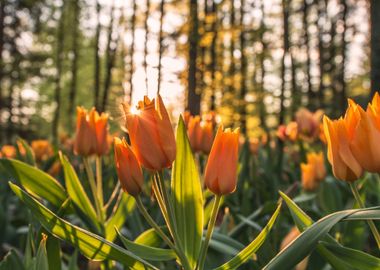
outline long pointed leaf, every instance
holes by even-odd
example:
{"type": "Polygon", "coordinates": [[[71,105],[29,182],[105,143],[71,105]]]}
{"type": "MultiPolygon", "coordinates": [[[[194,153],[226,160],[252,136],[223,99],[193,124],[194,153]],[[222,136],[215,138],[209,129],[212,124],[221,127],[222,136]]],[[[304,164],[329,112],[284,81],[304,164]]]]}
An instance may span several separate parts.
{"type": "Polygon", "coordinates": [[[10,187],[20,200],[26,204],[33,213],[35,218],[41,223],[43,227],[59,239],[66,241],[75,246],[87,257],[92,260],[101,261],[106,259],[115,260],[127,265],[133,269],[145,269],[145,266],[153,269],[157,269],[152,265],[130,252],[112,243],[101,237],[76,226],[58,217],[43,205],[29,195],[24,191],[14,184],[9,183],[10,187]]]}
{"type": "MultiPolygon", "coordinates": [[[[280,212],[281,207],[281,203],[280,202],[276,210],[265,227],[256,238],[233,258],[232,259],[221,266],[216,268],[215,270],[229,270],[236,269],[241,265],[247,261],[261,246],[264,242],[275,222],[280,212]]],[[[285,269],[287,268],[282,268],[285,269]]]]}
{"type": "Polygon", "coordinates": [[[172,173],[172,195],[174,206],[174,211],[176,222],[178,237],[183,246],[185,254],[188,259],[191,266],[194,267],[199,256],[203,229],[203,221],[204,217],[203,208],[203,199],[201,183],[199,177],[198,172],[187,135],[185,126],[181,116],[180,118],[177,130],[177,151],[172,173]]]}

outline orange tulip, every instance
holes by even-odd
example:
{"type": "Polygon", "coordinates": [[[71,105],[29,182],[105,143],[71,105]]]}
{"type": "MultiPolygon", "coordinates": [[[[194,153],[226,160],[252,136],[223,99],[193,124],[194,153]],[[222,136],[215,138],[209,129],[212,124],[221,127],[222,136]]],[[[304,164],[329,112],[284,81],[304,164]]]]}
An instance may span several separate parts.
{"type": "Polygon", "coordinates": [[[213,124],[212,122],[200,121],[200,117],[198,116],[194,116],[196,117],[192,117],[189,119],[188,128],[188,133],[190,144],[194,152],[202,152],[206,154],[210,152],[214,136],[213,135],[213,124]]]}
{"type": "Polygon", "coordinates": [[[183,113],[183,117],[184,123],[186,128],[188,128],[188,125],[191,118],[192,117],[190,111],[187,111],[187,110],[183,113]]]}
{"type": "Polygon", "coordinates": [[[108,135],[108,130],[107,126],[108,122],[108,114],[104,113],[99,114],[95,109],[92,109],[89,116],[90,120],[90,123],[95,132],[96,139],[96,143],[95,152],[98,156],[100,156],[108,154],[109,150],[108,135]]]}
{"type": "Polygon", "coordinates": [[[7,158],[15,158],[17,153],[16,148],[12,145],[4,145],[1,149],[1,151],[2,157],[7,158]]]}
{"type": "Polygon", "coordinates": [[[125,139],[121,140],[115,137],[114,143],[115,161],[119,180],[124,191],[128,192],[131,196],[136,196],[141,193],[144,180],[141,167],[134,153],[125,140],[125,139]]]}
{"type": "Polygon", "coordinates": [[[82,107],[77,107],[77,116],[76,131],[76,135],[74,145],[74,153],[85,157],[94,154],[96,151],[96,136],[94,133],[93,127],[90,123],[88,112],[82,107]]]}
{"type": "Polygon", "coordinates": [[[49,141],[45,140],[35,140],[31,142],[31,147],[33,150],[35,157],[37,161],[43,161],[53,156],[54,152],[53,148],[49,141]]]}
{"type": "Polygon", "coordinates": [[[167,167],[170,167],[175,158],[176,152],[176,146],[174,134],[168,114],[161,98],[162,97],[158,95],[156,99],[151,100],[145,95],[144,100],[139,102],[137,109],[139,113],[135,114],[129,113],[127,104],[123,104],[126,116],[126,126],[128,130],[132,147],[137,158],[142,165],[146,168],[153,171],[157,171],[167,167]]]}
{"type": "Polygon", "coordinates": [[[352,134],[351,150],[359,164],[367,171],[375,173],[380,173],[380,101],[380,97],[378,93],[376,93],[373,98],[372,103],[368,104],[367,110],[365,111],[351,100],[349,100],[349,109],[346,117],[351,117],[353,124],[350,130],[352,134]]]}
{"type": "Polygon", "coordinates": [[[316,179],[316,171],[315,166],[314,168],[312,164],[301,163],[302,181],[302,186],[304,190],[309,191],[313,191],[317,189],[319,185],[319,183],[316,179]]]}
{"type": "Polygon", "coordinates": [[[361,116],[355,108],[350,106],[347,111],[345,117],[337,120],[331,120],[325,115],[323,119],[324,129],[328,147],[328,159],[332,167],[334,175],[338,179],[352,182],[358,179],[362,175],[363,171],[362,166],[359,164],[350,148],[350,144],[353,138],[355,128],[361,116]]]}
{"type": "Polygon", "coordinates": [[[316,181],[321,181],[325,179],[326,175],[326,168],[325,168],[323,152],[316,153],[312,152],[307,154],[307,164],[310,164],[314,169],[315,173],[314,177],[316,181]]]}
{"type": "Polygon", "coordinates": [[[219,127],[214,141],[211,150],[207,163],[205,171],[205,183],[209,190],[210,190],[215,194],[220,195],[232,193],[236,189],[237,179],[238,150],[239,144],[239,130],[231,131],[229,128],[224,131],[219,127]]]}
{"type": "Polygon", "coordinates": [[[296,120],[298,127],[298,131],[300,135],[303,139],[314,139],[318,137],[319,135],[319,127],[322,115],[323,115],[323,111],[321,110],[317,110],[317,111],[313,113],[306,109],[307,108],[302,108],[297,111],[295,118],[296,116],[296,120]]]}

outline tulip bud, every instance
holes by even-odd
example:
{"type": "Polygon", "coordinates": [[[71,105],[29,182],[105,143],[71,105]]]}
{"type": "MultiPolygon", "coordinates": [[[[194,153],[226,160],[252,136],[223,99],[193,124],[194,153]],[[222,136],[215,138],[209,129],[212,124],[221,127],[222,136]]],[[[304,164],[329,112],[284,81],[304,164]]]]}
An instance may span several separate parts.
{"type": "Polygon", "coordinates": [[[136,196],[141,193],[143,184],[143,176],[142,172],[141,167],[135,155],[125,140],[126,139],[120,140],[119,138],[115,138],[114,143],[115,160],[118,177],[122,187],[124,191],[128,192],[131,196],[136,196]]]}
{"type": "Polygon", "coordinates": [[[353,114],[352,108],[348,108],[345,118],[341,118],[333,121],[326,116],[323,117],[324,131],[326,137],[328,148],[328,159],[332,167],[334,176],[338,179],[352,182],[360,178],[363,172],[362,168],[351,151],[350,146],[353,136],[352,131],[358,120],[357,115],[355,117],[353,114]]]}
{"type": "Polygon", "coordinates": [[[307,164],[311,165],[313,167],[314,171],[314,177],[316,181],[322,181],[325,179],[326,175],[326,171],[325,167],[324,160],[323,152],[316,153],[312,152],[307,154],[307,164]]]}
{"type": "Polygon", "coordinates": [[[202,135],[199,147],[201,152],[208,155],[211,149],[214,137],[213,128],[213,123],[211,122],[201,122],[201,124],[200,126],[202,131],[202,135]]]}
{"type": "Polygon", "coordinates": [[[140,101],[137,110],[138,110],[137,114],[130,113],[126,104],[123,104],[126,116],[126,124],[129,134],[133,150],[139,162],[146,168],[153,171],[158,171],[164,168],[170,167],[175,158],[176,152],[176,146],[174,134],[168,114],[160,96],[158,94],[157,98],[150,101],[148,97],[145,96],[143,101],[140,101]]]}
{"type": "Polygon", "coordinates": [[[99,156],[105,155],[108,154],[109,150],[108,135],[108,130],[107,126],[108,122],[108,114],[104,113],[99,114],[95,109],[92,109],[89,116],[90,122],[91,125],[95,132],[96,140],[96,148],[95,153],[99,156]]]}
{"type": "Polygon", "coordinates": [[[318,188],[319,184],[319,183],[316,179],[316,171],[315,166],[314,168],[312,164],[309,164],[301,163],[302,181],[302,186],[304,190],[309,191],[314,191],[318,188]]]}
{"type": "Polygon", "coordinates": [[[318,137],[319,135],[319,126],[321,118],[323,114],[323,110],[317,110],[317,111],[313,113],[308,110],[304,108],[302,108],[297,111],[296,116],[296,120],[298,127],[298,131],[301,137],[305,139],[312,140],[318,137]]]}
{"type": "Polygon", "coordinates": [[[96,149],[96,136],[92,127],[89,121],[89,117],[87,111],[82,107],[77,107],[77,116],[76,131],[76,135],[74,145],[74,153],[85,157],[89,156],[95,153],[96,149]]]}
{"type": "Polygon", "coordinates": [[[188,122],[188,135],[190,144],[193,151],[193,152],[197,152],[200,151],[200,144],[202,137],[202,132],[200,124],[200,116],[199,116],[190,117],[190,118],[188,122]]]}
{"type": "Polygon", "coordinates": [[[209,190],[211,190],[214,194],[221,195],[232,193],[236,189],[237,179],[238,150],[239,144],[239,130],[232,131],[229,129],[223,131],[221,127],[218,130],[209,155],[205,171],[205,183],[209,190]]]}
{"type": "Polygon", "coordinates": [[[53,156],[54,152],[53,148],[49,141],[45,140],[35,140],[31,142],[31,147],[33,150],[35,157],[37,161],[42,161],[46,160],[52,156],[53,156]]]}

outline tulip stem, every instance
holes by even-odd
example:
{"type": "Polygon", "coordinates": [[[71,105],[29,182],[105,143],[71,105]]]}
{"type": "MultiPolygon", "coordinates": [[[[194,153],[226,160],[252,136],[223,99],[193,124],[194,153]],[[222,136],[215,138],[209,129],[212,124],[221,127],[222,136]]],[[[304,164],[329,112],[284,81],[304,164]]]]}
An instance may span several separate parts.
{"type": "MultiPolygon", "coordinates": [[[[365,208],[365,205],[361,198],[361,197],[357,188],[356,184],[350,182],[350,187],[353,194],[360,208],[365,208]]],[[[379,249],[380,249],[380,235],[373,220],[367,220],[367,222],[370,228],[375,239],[379,249]]]]}
{"type": "Polygon", "coordinates": [[[160,227],[153,219],[147,211],[143,204],[139,195],[135,196],[136,204],[139,210],[148,223],[172,250],[175,251],[179,258],[181,262],[184,269],[189,270],[191,269],[185,256],[174,244],[162,230],[160,227]]]}
{"type": "Polygon", "coordinates": [[[103,192],[102,173],[102,157],[100,156],[96,156],[96,174],[97,194],[101,208],[103,208],[104,204],[103,192]]]}
{"type": "Polygon", "coordinates": [[[97,197],[97,189],[95,179],[91,166],[90,162],[88,158],[84,158],[83,161],[88,178],[93,197],[94,197],[95,206],[98,218],[101,223],[104,221],[102,208],[101,207],[99,201],[99,200],[97,197]]]}
{"type": "Polygon", "coordinates": [[[200,256],[197,264],[196,269],[203,270],[207,252],[208,246],[215,226],[217,215],[219,210],[220,202],[222,198],[222,195],[215,195],[215,199],[210,218],[205,238],[201,245],[200,256]]]}

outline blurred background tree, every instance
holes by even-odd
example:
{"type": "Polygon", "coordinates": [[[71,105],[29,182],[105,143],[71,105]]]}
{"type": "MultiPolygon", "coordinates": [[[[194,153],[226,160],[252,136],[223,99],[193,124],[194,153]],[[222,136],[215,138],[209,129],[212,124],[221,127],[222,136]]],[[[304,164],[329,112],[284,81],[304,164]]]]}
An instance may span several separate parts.
{"type": "Polygon", "coordinates": [[[240,126],[243,132],[251,136],[292,118],[298,107],[303,106],[313,109],[322,108],[330,115],[340,115],[346,106],[346,97],[352,97],[364,104],[372,93],[380,88],[380,13],[379,1],[355,0],[189,0],[135,0],[131,1],[81,0],[62,1],[58,0],[32,1],[0,0],[0,139],[2,143],[14,141],[16,134],[27,139],[42,137],[56,139],[63,133],[73,134],[76,105],[94,106],[101,111],[109,111],[113,117],[113,126],[119,125],[118,105],[123,99],[133,104],[145,94],[154,95],[158,90],[169,105],[172,113],[177,115],[186,108],[193,114],[215,109],[226,126],[240,126]]]}

